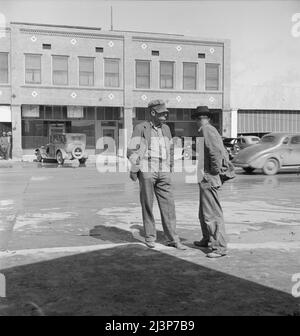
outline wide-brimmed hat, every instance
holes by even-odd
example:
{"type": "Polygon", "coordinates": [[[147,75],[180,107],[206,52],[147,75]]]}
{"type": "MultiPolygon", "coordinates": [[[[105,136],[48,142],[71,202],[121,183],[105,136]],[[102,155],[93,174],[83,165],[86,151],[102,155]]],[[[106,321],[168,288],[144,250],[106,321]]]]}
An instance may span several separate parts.
{"type": "Polygon", "coordinates": [[[211,112],[207,106],[198,106],[192,114],[192,119],[196,119],[201,116],[206,116],[210,118],[211,118],[211,117],[213,113],[212,110],[211,112]]]}
{"type": "Polygon", "coordinates": [[[169,111],[167,110],[165,102],[163,100],[157,99],[159,100],[153,100],[149,102],[148,107],[150,110],[154,110],[157,113],[168,113],[169,111]]]}

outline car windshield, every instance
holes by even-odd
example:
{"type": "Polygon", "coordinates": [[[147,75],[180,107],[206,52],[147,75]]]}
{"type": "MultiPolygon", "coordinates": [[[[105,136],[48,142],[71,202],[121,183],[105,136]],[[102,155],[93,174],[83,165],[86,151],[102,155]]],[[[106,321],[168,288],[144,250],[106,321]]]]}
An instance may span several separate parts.
{"type": "Polygon", "coordinates": [[[85,137],[83,136],[85,135],[73,135],[69,137],[69,141],[79,141],[83,142],[85,137]]]}
{"type": "Polygon", "coordinates": [[[254,142],[259,142],[261,140],[258,138],[252,138],[250,139],[254,142]]]}
{"type": "Polygon", "coordinates": [[[278,141],[278,138],[274,137],[276,136],[269,135],[265,135],[267,136],[263,136],[260,142],[263,143],[274,143],[278,141]]]}

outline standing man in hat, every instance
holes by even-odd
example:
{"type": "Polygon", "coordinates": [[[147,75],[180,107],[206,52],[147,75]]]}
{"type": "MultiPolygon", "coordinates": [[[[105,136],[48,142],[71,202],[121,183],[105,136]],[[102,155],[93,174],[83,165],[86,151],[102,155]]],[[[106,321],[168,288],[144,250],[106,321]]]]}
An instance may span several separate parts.
{"type": "MultiPolygon", "coordinates": [[[[195,241],[194,245],[198,247],[204,247],[211,248],[212,252],[208,253],[206,257],[213,258],[218,258],[227,254],[227,241],[224,222],[223,213],[219,198],[219,190],[222,184],[220,176],[222,169],[222,164],[224,156],[224,147],[222,139],[216,128],[210,124],[212,113],[207,106],[198,106],[192,117],[197,123],[199,130],[199,136],[204,138],[204,146],[202,156],[204,161],[204,169],[198,169],[198,179],[200,191],[199,218],[201,226],[203,238],[199,241],[195,241]]],[[[203,162],[199,162],[199,167],[203,162]]]]}
{"type": "Polygon", "coordinates": [[[134,181],[139,180],[140,190],[140,200],[142,208],[143,223],[145,232],[145,243],[150,248],[155,248],[156,235],[155,220],[153,214],[154,193],[156,195],[161,215],[162,224],[166,238],[168,239],[168,245],[181,250],[186,250],[185,246],[181,244],[179,237],[176,232],[176,220],[175,207],[171,177],[171,173],[174,159],[173,154],[173,148],[171,143],[172,137],[169,127],[165,123],[169,113],[163,100],[153,100],[148,104],[149,120],[141,123],[136,126],[133,132],[132,138],[128,146],[128,151],[127,156],[132,164],[130,178],[134,181]]]}

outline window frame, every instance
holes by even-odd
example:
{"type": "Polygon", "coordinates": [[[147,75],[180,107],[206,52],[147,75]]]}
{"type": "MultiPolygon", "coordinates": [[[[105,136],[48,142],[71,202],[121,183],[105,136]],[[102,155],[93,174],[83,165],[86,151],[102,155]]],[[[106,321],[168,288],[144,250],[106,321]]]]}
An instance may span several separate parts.
{"type": "Polygon", "coordinates": [[[95,57],[83,56],[78,56],[78,82],[79,86],[84,87],[94,87],[95,85],[95,57]],[[80,80],[81,78],[81,76],[80,76],[82,72],[86,73],[90,73],[91,72],[84,71],[80,71],[80,61],[81,59],[85,59],[92,60],[93,67],[93,71],[92,73],[93,77],[92,85],[89,85],[81,84],[80,80]]]}
{"type": "Polygon", "coordinates": [[[137,59],[135,61],[135,88],[138,89],[143,89],[148,90],[146,89],[151,89],[151,83],[152,79],[151,72],[151,60],[147,60],[137,59]],[[138,78],[137,70],[137,66],[138,62],[145,63],[149,64],[149,86],[147,87],[138,87],[137,84],[137,76],[138,78]]]}
{"type": "Polygon", "coordinates": [[[51,70],[52,81],[52,85],[56,86],[69,86],[69,55],[52,55],[51,70]],[[67,72],[66,70],[67,76],[67,83],[65,84],[60,84],[54,83],[54,68],[53,66],[54,62],[54,58],[57,57],[66,58],[67,60],[67,72]]]}
{"type": "Polygon", "coordinates": [[[220,91],[221,85],[220,86],[221,82],[221,64],[219,63],[211,63],[207,62],[209,63],[205,63],[205,81],[204,85],[205,87],[205,91],[220,91]],[[217,89],[207,88],[207,66],[209,65],[213,65],[217,66],[218,70],[218,85],[217,89]]]}
{"type": "Polygon", "coordinates": [[[300,146],[300,137],[299,135],[295,135],[291,137],[290,144],[296,146],[300,146]],[[299,140],[299,142],[296,143],[292,141],[296,138],[298,138],[299,140]]]}
{"type": "Polygon", "coordinates": [[[159,88],[162,90],[174,90],[175,88],[175,61],[160,61],[159,72],[159,88]],[[161,83],[162,77],[162,65],[163,63],[167,63],[172,64],[172,87],[162,87],[161,83]]]}
{"type": "Polygon", "coordinates": [[[7,59],[7,79],[6,83],[5,81],[1,82],[3,81],[0,81],[0,85],[5,85],[10,83],[10,65],[9,52],[4,52],[6,51],[2,52],[1,50],[0,54],[6,55],[7,59]]]}
{"type": "MultiPolygon", "coordinates": [[[[27,84],[31,85],[42,84],[42,54],[26,53],[24,55],[24,83],[27,84]],[[38,82],[33,82],[35,81],[29,82],[27,82],[26,79],[26,70],[27,72],[26,63],[26,57],[29,56],[39,56],[40,66],[40,70],[39,68],[40,74],[40,81],[38,82]]],[[[34,69],[29,69],[32,70],[36,70],[34,69]]]]}
{"type": "Polygon", "coordinates": [[[104,58],[104,65],[103,63],[104,69],[103,74],[104,74],[103,78],[104,82],[104,88],[120,88],[121,86],[121,59],[119,58],[104,58]],[[106,72],[106,62],[108,61],[116,61],[118,64],[118,86],[110,86],[106,85],[106,77],[107,79],[106,72]]]}
{"type": "MultiPolygon", "coordinates": [[[[198,63],[196,62],[183,62],[182,69],[182,89],[186,91],[196,91],[198,88],[198,63]],[[184,79],[188,76],[184,76],[184,70],[185,64],[193,64],[195,67],[195,87],[192,89],[186,89],[184,86],[184,79]]],[[[187,77],[190,78],[192,77],[187,77]]]]}

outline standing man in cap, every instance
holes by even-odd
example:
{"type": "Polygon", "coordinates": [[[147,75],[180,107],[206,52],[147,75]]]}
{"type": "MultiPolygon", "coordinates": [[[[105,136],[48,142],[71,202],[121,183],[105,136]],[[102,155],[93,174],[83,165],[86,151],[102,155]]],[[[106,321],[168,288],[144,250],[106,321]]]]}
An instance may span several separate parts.
{"type": "MultiPolygon", "coordinates": [[[[198,106],[192,117],[196,121],[199,128],[199,136],[204,138],[204,146],[202,156],[204,161],[204,169],[198,168],[198,179],[200,191],[199,217],[203,238],[199,241],[195,241],[194,245],[198,247],[204,247],[211,248],[212,252],[208,253],[206,257],[213,258],[218,258],[227,254],[227,241],[222,208],[220,202],[218,193],[222,183],[220,176],[222,169],[222,164],[225,153],[222,139],[216,128],[210,124],[212,113],[207,106],[198,106]]],[[[199,162],[199,167],[203,162],[199,162]]]]}
{"type": "Polygon", "coordinates": [[[132,164],[130,177],[134,182],[139,178],[140,190],[140,200],[142,208],[143,223],[145,232],[145,243],[150,248],[155,248],[156,235],[155,220],[153,214],[154,193],[156,195],[161,215],[162,224],[165,235],[168,240],[168,245],[181,250],[186,250],[185,246],[181,244],[179,237],[176,232],[176,221],[175,206],[171,178],[171,173],[174,159],[173,154],[173,148],[171,143],[172,137],[169,127],[165,123],[167,119],[168,111],[163,100],[153,100],[148,104],[149,120],[141,123],[136,126],[133,132],[132,138],[128,146],[128,151],[127,156],[132,164]]]}

